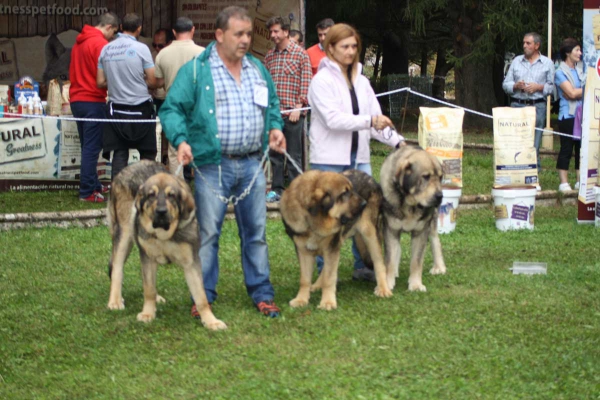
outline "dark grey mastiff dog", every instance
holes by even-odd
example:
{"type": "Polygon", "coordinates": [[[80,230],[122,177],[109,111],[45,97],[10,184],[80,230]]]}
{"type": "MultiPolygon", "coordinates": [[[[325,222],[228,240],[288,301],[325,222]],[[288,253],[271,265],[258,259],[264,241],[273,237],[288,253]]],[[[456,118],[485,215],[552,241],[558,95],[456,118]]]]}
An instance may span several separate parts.
{"type": "Polygon", "coordinates": [[[443,174],[440,162],[432,155],[417,146],[404,146],[392,153],[385,159],[380,172],[380,177],[384,200],[382,206],[385,252],[385,259],[388,287],[393,288],[398,274],[401,255],[400,236],[402,232],[409,232],[411,236],[411,255],[408,291],[427,291],[422,282],[422,275],[424,255],[427,243],[430,237],[433,256],[433,267],[430,271],[431,274],[444,274],[446,270],[437,229],[438,209],[443,197],[441,182],[443,174]]]}
{"type": "Polygon", "coordinates": [[[150,322],[156,317],[156,302],[165,300],[156,293],[156,276],[158,264],[178,263],[183,268],[186,280],[204,325],[209,329],[214,330],[226,329],[226,325],[214,316],[207,300],[203,283],[201,266],[198,252],[200,243],[197,221],[195,215],[196,207],[190,188],[185,182],[168,173],[162,165],[151,161],[143,160],[124,169],[117,175],[112,184],[110,201],[108,205],[108,217],[113,246],[109,269],[111,280],[111,286],[108,309],[124,309],[124,301],[122,296],[123,266],[132,248],[134,238],[138,246],[141,261],[144,295],[143,311],[136,316],[139,321],[150,322]]]}

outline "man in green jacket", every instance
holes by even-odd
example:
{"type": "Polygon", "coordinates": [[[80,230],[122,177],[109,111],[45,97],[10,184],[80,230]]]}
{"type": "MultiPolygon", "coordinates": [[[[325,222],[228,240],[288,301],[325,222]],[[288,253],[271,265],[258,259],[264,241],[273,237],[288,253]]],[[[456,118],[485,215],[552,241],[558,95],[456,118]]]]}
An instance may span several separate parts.
{"type": "MultiPolygon", "coordinates": [[[[279,152],[285,152],[285,139],[281,130],[283,125],[279,110],[279,102],[271,76],[259,60],[248,54],[252,33],[252,21],[244,8],[231,6],[220,12],[216,20],[215,42],[210,43],[206,50],[181,68],[159,113],[169,142],[178,150],[178,161],[185,165],[193,161],[198,168],[195,174],[195,197],[201,236],[200,256],[202,265],[204,285],[209,303],[216,301],[219,266],[218,258],[219,240],[227,204],[218,198],[243,197],[234,207],[241,242],[242,265],[247,291],[261,314],[278,318],[280,311],[273,301],[274,290],[270,281],[270,271],[266,238],[266,181],[259,162],[268,147],[279,152]],[[242,195],[246,188],[251,188],[246,196],[242,195]]],[[[196,317],[197,311],[192,306],[192,314],[196,317]]]]}

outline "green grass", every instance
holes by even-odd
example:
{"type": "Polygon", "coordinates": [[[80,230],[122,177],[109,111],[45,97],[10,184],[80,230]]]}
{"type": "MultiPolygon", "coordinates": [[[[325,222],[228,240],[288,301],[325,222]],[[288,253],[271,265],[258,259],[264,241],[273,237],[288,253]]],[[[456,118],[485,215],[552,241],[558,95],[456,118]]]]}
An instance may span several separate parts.
{"type": "MultiPolygon", "coordinates": [[[[491,208],[459,212],[457,231],[441,238],[449,274],[442,276],[423,276],[428,293],[407,293],[408,237],[403,238],[403,261],[394,297],[380,300],[373,295],[374,284],[351,281],[352,261],[347,242],[341,261],[337,311],[327,312],[316,309],[320,295],[315,295],[307,308],[293,310],[286,305],[295,295],[299,285],[299,271],[291,240],[286,237],[281,221],[271,219],[267,226],[272,276],[277,301],[283,311],[281,319],[269,320],[256,313],[243,287],[236,223],[226,221],[221,242],[221,276],[213,312],[230,326],[226,332],[209,332],[189,316],[189,296],[182,272],[174,266],[161,267],[158,279],[159,292],[167,299],[153,323],[147,325],[135,321],[143,303],[138,254],[133,254],[126,266],[124,293],[127,309],[117,312],[106,310],[109,288],[106,266],[110,248],[108,228],[17,230],[0,234],[0,322],[0,399],[142,399],[146,398],[265,399],[371,399],[404,398],[574,399],[597,398],[600,389],[600,267],[597,255],[599,229],[575,223],[575,206],[537,207],[534,231],[498,232],[495,227],[491,208]],[[548,262],[548,275],[514,277],[509,270],[515,260],[548,262]]],[[[432,263],[429,253],[426,260],[427,271],[432,263]]]]}

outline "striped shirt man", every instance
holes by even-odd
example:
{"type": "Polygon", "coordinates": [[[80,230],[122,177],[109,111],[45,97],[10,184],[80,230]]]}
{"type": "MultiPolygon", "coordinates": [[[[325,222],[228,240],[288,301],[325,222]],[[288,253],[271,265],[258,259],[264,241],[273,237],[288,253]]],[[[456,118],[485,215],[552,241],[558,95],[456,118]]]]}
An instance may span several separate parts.
{"type": "Polygon", "coordinates": [[[241,84],[239,86],[217,53],[216,45],[211,50],[209,60],[214,83],[216,102],[216,115],[222,151],[223,154],[234,155],[253,153],[261,149],[264,121],[263,111],[255,100],[255,87],[262,86],[266,89],[267,85],[257,68],[245,57],[242,60],[241,84]]]}
{"type": "Polygon", "coordinates": [[[517,56],[512,62],[503,82],[503,89],[512,99],[533,101],[538,100],[545,100],[546,96],[552,94],[554,89],[554,72],[555,70],[553,62],[548,58],[540,54],[532,64],[527,60],[524,55],[517,56]],[[520,81],[527,83],[537,83],[543,86],[543,91],[537,91],[533,93],[528,93],[523,90],[514,90],[514,84],[520,81]]]}

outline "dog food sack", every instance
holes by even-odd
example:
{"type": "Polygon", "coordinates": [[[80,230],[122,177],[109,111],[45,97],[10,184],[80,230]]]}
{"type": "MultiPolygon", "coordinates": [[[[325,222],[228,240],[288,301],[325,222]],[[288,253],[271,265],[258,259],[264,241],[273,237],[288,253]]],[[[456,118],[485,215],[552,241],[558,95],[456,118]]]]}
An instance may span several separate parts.
{"type": "Polygon", "coordinates": [[[462,188],[463,133],[462,128],[465,110],[445,107],[435,108],[420,107],[420,113],[418,125],[418,137],[419,145],[429,153],[435,156],[442,164],[444,175],[442,181],[442,185],[451,187],[462,188]]]}
{"type": "Polygon", "coordinates": [[[536,151],[534,145],[536,113],[535,107],[512,108],[508,107],[493,108],[494,159],[494,188],[498,188],[514,186],[536,186],[538,182],[536,151]]]}

